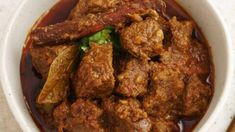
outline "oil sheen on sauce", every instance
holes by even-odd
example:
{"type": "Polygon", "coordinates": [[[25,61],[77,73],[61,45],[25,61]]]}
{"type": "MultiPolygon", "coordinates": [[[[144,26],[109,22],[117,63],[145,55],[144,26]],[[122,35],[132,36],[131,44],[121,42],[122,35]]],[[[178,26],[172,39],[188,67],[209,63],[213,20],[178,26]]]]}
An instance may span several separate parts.
{"type": "MultiPolygon", "coordinates": [[[[46,120],[44,120],[43,116],[39,109],[37,109],[36,102],[37,95],[38,95],[44,83],[40,77],[36,72],[32,65],[31,57],[29,53],[29,48],[32,43],[32,42],[29,37],[26,40],[22,55],[20,69],[21,81],[24,97],[25,95],[25,101],[32,117],[35,122],[40,130],[44,132],[50,131],[54,131],[50,119],[46,120]]],[[[76,4],[78,0],[60,0],[57,4],[52,7],[47,14],[44,15],[35,23],[34,27],[45,26],[52,24],[53,24],[64,21],[68,16],[71,10],[76,4]]],[[[166,4],[166,9],[165,13],[161,14],[161,15],[167,19],[169,19],[174,16],[176,16],[180,20],[188,20],[193,19],[173,0],[165,0],[166,4]]],[[[186,119],[181,119],[179,123],[180,128],[181,126],[181,131],[185,132],[189,132],[193,130],[193,129],[200,120],[200,118],[198,119],[192,119],[194,120],[186,119]]],[[[198,27],[195,27],[193,36],[200,42],[204,44],[208,44],[206,40],[201,32],[198,27]]],[[[213,80],[213,76],[210,76],[209,80],[213,80]]]]}

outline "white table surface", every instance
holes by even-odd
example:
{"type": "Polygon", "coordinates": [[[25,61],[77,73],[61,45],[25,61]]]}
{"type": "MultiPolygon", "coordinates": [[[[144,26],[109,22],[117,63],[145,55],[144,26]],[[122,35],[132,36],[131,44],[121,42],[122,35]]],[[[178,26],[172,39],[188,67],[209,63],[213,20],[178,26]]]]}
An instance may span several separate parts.
{"type": "MultiPolygon", "coordinates": [[[[226,131],[227,128],[230,122],[235,114],[235,75],[234,77],[234,89],[231,93],[227,98],[227,102],[224,108],[224,111],[219,114],[221,115],[217,120],[213,128],[214,129],[209,131],[217,132],[221,132],[226,131]]],[[[21,130],[18,125],[11,113],[6,102],[2,89],[0,87],[0,132],[20,132],[21,130]]],[[[213,2],[219,10],[224,16],[224,18],[231,33],[231,36],[233,40],[234,50],[234,55],[235,53],[235,0],[212,0],[213,2]]],[[[0,40],[1,42],[3,32],[5,29],[12,15],[18,6],[20,4],[21,0],[0,0],[0,40]]],[[[235,60],[234,58],[234,62],[235,64],[235,60]]]]}

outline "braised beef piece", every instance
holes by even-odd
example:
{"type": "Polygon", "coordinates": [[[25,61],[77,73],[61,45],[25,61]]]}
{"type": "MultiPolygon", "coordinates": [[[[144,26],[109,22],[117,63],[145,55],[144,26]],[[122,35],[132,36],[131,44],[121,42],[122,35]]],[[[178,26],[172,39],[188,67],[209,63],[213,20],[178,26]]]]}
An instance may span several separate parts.
{"type": "Polygon", "coordinates": [[[199,77],[195,74],[191,76],[186,87],[186,91],[184,99],[184,110],[183,115],[187,117],[196,117],[200,116],[204,114],[209,104],[209,103],[212,93],[210,86],[203,83],[202,82],[199,77]]]}
{"type": "Polygon", "coordinates": [[[102,128],[101,121],[101,117],[103,110],[102,110],[95,105],[89,101],[85,101],[81,99],[79,99],[74,103],[72,104],[71,109],[71,113],[72,117],[68,122],[68,131],[85,132],[102,132],[105,130],[102,128]]]}
{"type": "Polygon", "coordinates": [[[133,58],[130,58],[132,59],[127,60],[122,68],[122,72],[118,75],[118,79],[119,83],[117,88],[116,91],[117,92],[124,95],[128,97],[136,97],[136,96],[145,94],[147,92],[148,78],[149,69],[150,69],[148,62],[143,60],[144,61],[133,58]]]}
{"type": "Polygon", "coordinates": [[[134,56],[143,59],[150,59],[150,57],[153,57],[159,55],[163,49],[162,40],[164,39],[164,35],[163,32],[158,23],[158,21],[153,18],[149,18],[146,20],[142,21],[133,23],[132,25],[123,29],[120,36],[123,49],[124,49],[130,53],[134,56]]]}
{"type": "Polygon", "coordinates": [[[151,0],[145,1],[139,0],[135,0],[127,4],[118,7],[113,10],[108,11],[103,13],[95,14],[89,14],[83,17],[72,20],[68,20],[64,22],[44,27],[39,27],[32,31],[31,33],[31,37],[35,44],[39,45],[44,44],[53,43],[51,42],[58,43],[59,43],[67,41],[77,40],[81,38],[82,37],[89,35],[101,30],[102,29],[107,26],[114,25],[112,26],[118,25],[118,24],[127,22],[130,20],[128,16],[130,14],[140,14],[144,13],[150,9],[155,9],[157,5],[158,7],[159,1],[157,0],[151,0]]]}
{"type": "Polygon", "coordinates": [[[189,58],[190,54],[188,54],[189,48],[191,44],[191,37],[193,29],[193,25],[192,22],[188,21],[180,22],[174,17],[169,23],[172,36],[171,44],[167,51],[161,53],[161,60],[162,62],[170,67],[174,68],[176,67],[180,69],[184,72],[185,72],[186,67],[188,67],[187,63],[189,60],[189,58]]]}
{"type": "Polygon", "coordinates": [[[70,45],[58,45],[56,46],[42,46],[44,47],[38,46],[31,46],[30,51],[30,53],[32,57],[32,63],[34,67],[37,71],[39,73],[42,75],[43,80],[46,80],[47,78],[50,67],[54,60],[59,54],[61,52],[70,45]]]}
{"type": "Polygon", "coordinates": [[[73,86],[75,90],[77,97],[103,97],[108,95],[112,93],[114,86],[115,80],[113,74],[114,74],[114,70],[112,66],[113,58],[113,48],[111,43],[107,44],[99,45],[95,43],[91,43],[93,44],[90,44],[90,48],[87,53],[83,57],[78,69],[73,80],[73,86]]]}
{"type": "Polygon", "coordinates": [[[182,73],[186,73],[185,74],[190,76],[193,74],[208,74],[210,71],[210,65],[209,56],[206,45],[201,44],[195,40],[192,39],[193,23],[190,21],[186,21],[180,22],[174,17],[170,22],[170,26],[172,34],[172,43],[168,50],[161,53],[161,62],[168,66],[172,68],[176,67],[180,69],[182,73]]]}
{"type": "Polygon", "coordinates": [[[183,53],[187,52],[189,50],[191,43],[193,28],[193,22],[191,21],[183,21],[181,22],[177,21],[176,17],[173,17],[169,22],[173,38],[172,42],[173,44],[171,45],[177,48],[177,50],[178,50],[183,53]]]}
{"type": "Polygon", "coordinates": [[[125,2],[122,0],[79,0],[77,4],[73,10],[72,10],[70,15],[69,18],[69,19],[73,19],[77,18],[82,17],[88,14],[95,14],[105,12],[110,9],[114,9],[116,7],[120,5],[122,5],[127,2],[125,2]]]}
{"type": "Polygon", "coordinates": [[[151,129],[151,122],[146,112],[145,112],[141,109],[140,104],[137,99],[132,98],[126,99],[114,100],[111,98],[104,100],[103,106],[106,118],[106,122],[108,125],[108,130],[114,132],[149,132],[151,129]]]}
{"type": "Polygon", "coordinates": [[[179,132],[180,130],[179,126],[177,125],[178,124],[172,121],[162,120],[157,120],[159,121],[154,121],[153,124],[152,128],[152,132],[179,132]]]}
{"type": "Polygon", "coordinates": [[[207,48],[206,45],[204,45],[195,40],[190,41],[192,42],[191,46],[189,50],[189,58],[187,62],[188,67],[185,67],[185,72],[189,75],[197,74],[200,75],[205,75],[210,73],[210,67],[211,65],[209,53],[207,48]]]}
{"type": "Polygon", "coordinates": [[[175,115],[178,115],[178,112],[181,111],[182,107],[182,98],[184,91],[184,86],[185,88],[184,80],[183,82],[184,77],[180,72],[178,69],[174,69],[170,68],[165,65],[161,64],[153,64],[152,68],[151,79],[151,90],[144,98],[143,103],[143,107],[146,112],[150,115],[157,118],[174,118],[175,115]]]}
{"type": "Polygon", "coordinates": [[[56,107],[53,113],[54,118],[56,123],[57,123],[58,129],[59,132],[104,132],[104,130],[102,126],[101,116],[103,112],[100,108],[99,108],[93,103],[87,100],[80,99],[76,99],[78,100],[70,106],[67,104],[65,102],[60,105],[56,107]]]}
{"type": "Polygon", "coordinates": [[[54,109],[53,114],[54,121],[57,127],[58,131],[59,132],[64,132],[64,130],[67,126],[66,125],[68,117],[69,119],[70,113],[70,107],[67,102],[64,102],[62,103],[54,109]]]}

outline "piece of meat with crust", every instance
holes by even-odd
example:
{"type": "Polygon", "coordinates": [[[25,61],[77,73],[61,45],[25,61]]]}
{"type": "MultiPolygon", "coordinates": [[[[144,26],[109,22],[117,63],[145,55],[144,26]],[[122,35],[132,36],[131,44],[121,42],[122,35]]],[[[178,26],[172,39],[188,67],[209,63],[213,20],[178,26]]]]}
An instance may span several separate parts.
{"type": "Polygon", "coordinates": [[[42,46],[36,46],[32,45],[30,48],[30,52],[32,59],[32,63],[37,72],[40,73],[44,81],[45,79],[46,81],[50,67],[54,60],[59,54],[61,52],[69,46],[71,45],[62,45],[50,46],[46,46],[40,47],[42,46]]]}
{"type": "Polygon", "coordinates": [[[63,102],[55,108],[53,112],[53,117],[58,130],[58,132],[63,132],[63,130],[66,126],[66,121],[70,114],[70,107],[68,103],[67,102],[63,102]]]}
{"type": "Polygon", "coordinates": [[[173,47],[169,47],[168,50],[161,53],[161,57],[160,59],[163,64],[167,65],[172,68],[174,68],[176,67],[181,70],[182,73],[186,73],[185,74],[190,76],[194,74],[207,74],[210,72],[210,68],[211,64],[209,53],[207,50],[206,46],[194,40],[192,40],[189,49],[188,53],[183,53],[173,47]]]}
{"type": "Polygon", "coordinates": [[[103,97],[108,95],[112,93],[115,83],[114,75],[114,70],[112,66],[113,60],[113,48],[111,43],[107,44],[100,45],[95,43],[91,43],[93,44],[90,44],[90,48],[86,54],[84,56],[74,77],[73,82],[73,86],[75,90],[77,97],[103,97]]]}
{"type": "Polygon", "coordinates": [[[72,118],[69,119],[67,127],[68,131],[81,132],[102,132],[105,130],[102,128],[101,121],[101,116],[103,112],[102,109],[98,108],[97,106],[89,101],[85,101],[81,99],[79,99],[74,103],[72,104],[71,108],[71,112],[72,118]]]}
{"type": "Polygon", "coordinates": [[[124,95],[128,97],[134,97],[145,94],[147,91],[149,71],[150,67],[148,63],[148,61],[135,59],[136,58],[132,58],[128,60],[127,60],[122,68],[123,70],[117,77],[119,82],[116,92],[124,95]]]}
{"type": "Polygon", "coordinates": [[[192,37],[191,39],[194,25],[192,24],[195,24],[191,21],[183,21],[179,22],[176,18],[177,17],[173,17],[169,22],[173,38],[172,42],[172,46],[176,47],[177,49],[178,50],[182,52],[183,53],[188,52],[188,51],[190,48],[192,37]]]}
{"type": "Polygon", "coordinates": [[[199,74],[209,74],[212,62],[211,62],[209,53],[208,48],[207,46],[202,44],[195,40],[192,40],[192,42],[189,51],[188,56],[189,56],[188,60],[186,64],[185,71],[188,75],[199,74]]]}
{"type": "Polygon", "coordinates": [[[159,121],[154,121],[153,123],[152,130],[150,131],[155,132],[180,132],[180,129],[178,125],[173,121],[161,120],[157,120],[159,121]]]}
{"type": "Polygon", "coordinates": [[[158,23],[158,21],[153,18],[149,18],[146,20],[142,21],[133,23],[131,26],[124,28],[121,32],[121,36],[120,34],[121,39],[121,43],[123,48],[124,49],[134,56],[138,58],[144,59],[148,59],[148,60],[152,57],[159,55],[163,49],[162,40],[163,42],[164,36],[163,32],[158,23]]]}
{"type": "Polygon", "coordinates": [[[204,114],[208,106],[212,95],[212,91],[209,85],[203,84],[198,75],[195,74],[191,76],[186,87],[186,91],[184,99],[184,103],[185,105],[183,115],[187,117],[196,117],[200,116],[204,114]]]}
{"type": "Polygon", "coordinates": [[[127,132],[149,132],[151,129],[151,121],[148,117],[147,113],[142,110],[139,102],[137,101],[139,100],[133,99],[134,98],[116,100],[111,97],[111,99],[105,99],[103,105],[104,111],[106,118],[106,120],[109,126],[108,130],[115,132],[122,132],[120,131],[127,132]]]}
{"type": "Polygon", "coordinates": [[[151,82],[150,87],[151,89],[149,93],[144,98],[142,103],[143,105],[144,110],[150,115],[157,118],[172,118],[176,115],[181,111],[183,107],[182,102],[183,95],[185,87],[184,80],[183,82],[184,77],[178,69],[173,69],[166,66],[162,64],[153,64],[152,68],[151,77],[151,82]]]}
{"type": "Polygon", "coordinates": [[[77,4],[73,10],[72,10],[70,14],[69,19],[73,19],[77,18],[82,17],[88,14],[95,14],[104,12],[110,9],[112,9],[120,5],[123,5],[124,1],[122,0],[79,0],[77,4]]]}
{"type": "Polygon", "coordinates": [[[193,29],[193,25],[191,21],[186,21],[180,22],[175,19],[177,18],[173,18],[170,22],[172,34],[172,43],[169,48],[165,51],[161,53],[161,62],[166,65],[167,65],[172,68],[176,67],[182,71],[182,73],[186,73],[185,74],[190,76],[195,73],[198,74],[208,74],[210,71],[210,57],[206,45],[201,44],[195,40],[191,37],[193,29]]]}
{"type": "Polygon", "coordinates": [[[58,129],[59,132],[104,132],[104,128],[102,126],[102,122],[101,120],[103,111],[90,101],[81,99],[77,99],[75,103],[74,103],[70,106],[67,105],[69,104],[63,103],[57,107],[55,109],[53,113],[54,118],[56,123],[57,123],[58,129]]]}
{"type": "Polygon", "coordinates": [[[155,0],[151,0],[145,1],[140,0],[136,0],[134,1],[129,3],[129,4],[118,7],[113,10],[102,13],[97,14],[95,15],[90,14],[81,18],[78,18],[71,21],[71,20],[60,23],[57,24],[44,27],[39,27],[32,31],[31,33],[31,37],[35,44],[39,45],[44,44],[53,43],[58,43],[80,39],[80,38],[91,34],[101,30],[105,27],[108,26],[113,25],[113,26],[117,25],[121,23],[124,23],[130,20],[128,16],[130,14],[140,14],[145,12],[150,9],[155,9],[159,1],[155,0]]]}

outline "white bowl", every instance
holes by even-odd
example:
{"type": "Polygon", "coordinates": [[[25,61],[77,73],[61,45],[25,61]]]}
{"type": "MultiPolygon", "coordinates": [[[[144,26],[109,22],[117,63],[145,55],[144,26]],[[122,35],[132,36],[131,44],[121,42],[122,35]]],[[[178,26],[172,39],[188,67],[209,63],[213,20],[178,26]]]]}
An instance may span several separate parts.
{"type": "MultiPolygon", "coordinates": [[[[37,19],[46,11],[52,7],[58,0],[22,0],[22,3],[16,12],[6,31],[6,35],[2,45],[1,54],[1,81],[4,92],[11,110],[22,129],[26,132],[30,132],[39,131],[37,127],[32,119],[25,103],[24,98],[22,92],[20,78],[20,61],[23,47],[26,36],[28,32],[37,19]]],[[[214,7],[210,1],[206,0],[178,0],[178,1],[196,21],[199,26],[209,42],[212,50],[213,60],[215,67],[215,89],[214,96],[208,110],[206,114],[200,122],[195,129],[195,131],[209,131],[215,121],[216,117],[220,116],[218,112],[222,111],[225,103],[226,96],[232,87],[231,88],[232,70],[232,58],[231,43],[229,34],[221,17],[214,7]]]]}

